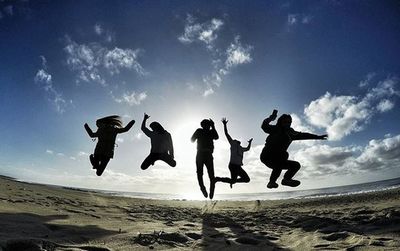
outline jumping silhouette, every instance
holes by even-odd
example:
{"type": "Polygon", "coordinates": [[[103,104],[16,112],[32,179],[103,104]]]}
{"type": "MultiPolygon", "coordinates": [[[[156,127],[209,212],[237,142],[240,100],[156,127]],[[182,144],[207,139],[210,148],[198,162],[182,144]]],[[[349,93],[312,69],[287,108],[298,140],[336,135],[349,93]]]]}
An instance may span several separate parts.
{"type": "Polygon", "coordinates": [[[309,133],[298,132],[291,128],[292,119],[290,115],[286,114],[281,115],[275,125],[271,125],[269,124],[277,118],[277,110],[274,110],[270,116],[264,120],[261,127],[263,131],[269,134],[264,147],[260,156],[261,161],[268,167],[272,169],[272,171],[267,188],[276,188],[279,186],[276,182],[283,169],[287,169],[281,182],[282,185],[294,187],[300,186],[300,181],[292,179],[300,168],[300,163],[292,160],[288,160],[289,155],[287,150],[292,141],[296,140],[319,139],[323,140],[327,139],[327,135],[316,135],[309,133]]]}
{"type": "Polygon", "coordinates": [[[151,117],[144,112],[144,116],[141,128],[145,135],[147,135],[151,140],[151,147],[150,154],[146,158],[141,165],[141,170],[146,170],[150,165],[154,165],[155,161],[160,160],[165,162],[172,167],[176,167],[176,162],[174,159],[174,153],[172,139],[170,133],[165,130],[158,122],[153,122],[149,125],[152,130],[149,130],[146,126],[146,121],[151,117]]]}
{"type": "Polygon", "coordinates": [[[133,120],[128,123],[126,127],[124,127],[120,117],[116,115],[105,117],[97,120],[96,123],[98,130],[94,133],[86,122],[84,125],[84,127],[91,138],[99,138],[95,148],[94,153],[89,156],[90,161],[98,176],[101,176],[110,160],[114,155],[114,150],[115,142],[117,134],[126,132],[134,125],[135,121],[133,120]]]}
{"type": "Polygon", "coordinates": [[[227,126],[228,120],[223,117],[222,122],[224,126],[224,132],[227,139],[230,144],[230,152],[231,152],[229,165],[228,166],[231,174],[231,178],[223,177],[215,177],[216,182],[220,182],[229,183],[231,188],[233,184],[238,183],[247,183],[251,181],[248,175],[242,167],[243,163],[243,153],[250,150],[251,144],[253,139],[252,138],[248,141],[248,145],[246,148],[242,147],[240,141],[236,140],[237,139],[232,139],[228,132],[227,126]]]}
{"type": "Polygon", "coordinates": [[[217,140],[219,137],[214,124],[213,120],[209,119],[203,119],[200,124],[202,128],[198,128],[191,137],[191,141],[194,142],[197,140],[197,151],[196,160],[197,176],[199,185],[204,197],[208,197],[207,191],[204,185],[203,178],[203,166],[206,166],[210,182],[209,198],[212,199],[214,195],[215,183],[214,170],[213,157],[212,152],[213,154],[214,147],[213,140],[217,140]]]}

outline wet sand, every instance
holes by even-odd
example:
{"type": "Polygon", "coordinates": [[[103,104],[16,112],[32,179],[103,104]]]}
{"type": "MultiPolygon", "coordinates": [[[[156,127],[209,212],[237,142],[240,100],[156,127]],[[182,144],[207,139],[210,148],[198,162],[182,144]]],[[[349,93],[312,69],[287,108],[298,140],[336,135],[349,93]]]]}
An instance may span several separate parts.
{"type": "Polygon", "coordinates": [[[151,249],[200,250],[400,250],[400,189],[364,194],[326,198],[293,200],[236,202],[228,201],[178,201],[152,200],[118,197],[80,190],[20,182],[0,176],[0,250],[94,250],[147,250],[151,249]]]}

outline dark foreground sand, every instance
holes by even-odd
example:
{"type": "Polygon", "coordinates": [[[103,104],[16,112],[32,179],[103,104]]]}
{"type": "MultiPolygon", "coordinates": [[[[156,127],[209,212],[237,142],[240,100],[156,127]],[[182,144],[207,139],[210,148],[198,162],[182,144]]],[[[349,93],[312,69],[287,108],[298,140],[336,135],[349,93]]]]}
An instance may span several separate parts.
{"type": "Polygon", "coordinates": [[[0,181],[0,250],[138,250],[163,249],[190,250],[194,249],[217,250],[400,250],[400,189],[381,192],[340,197],[300,200],[239,202],[209,201],[166,201],[113,197],[97,193],[18,182],[1,176],[0,181]]]}

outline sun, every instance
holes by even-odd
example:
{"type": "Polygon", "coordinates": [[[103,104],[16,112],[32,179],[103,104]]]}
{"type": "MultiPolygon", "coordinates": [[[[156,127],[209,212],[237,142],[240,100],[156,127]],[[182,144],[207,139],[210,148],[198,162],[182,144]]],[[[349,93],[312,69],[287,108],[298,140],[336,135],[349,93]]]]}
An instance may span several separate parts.
{"type": "Polygon", "coordinates": [[[196,154],[196,144],[191,142],[191,138],[196,129],[200,127],[200,123],[198,118],[187,118],[179,121],[182,121],[173,128],[173,134],[172,136],[174,148],[174,153],[177,159],[181,162],[186,164],[188,161],[193,162],[196,154]]]}

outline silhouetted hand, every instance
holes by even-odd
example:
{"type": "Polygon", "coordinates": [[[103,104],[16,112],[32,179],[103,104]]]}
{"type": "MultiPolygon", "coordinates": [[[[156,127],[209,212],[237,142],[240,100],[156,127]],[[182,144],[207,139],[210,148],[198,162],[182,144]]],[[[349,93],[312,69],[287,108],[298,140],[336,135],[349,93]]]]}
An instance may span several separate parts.
{"type": "Polygon", "coordinates": [[[221,120],[224,125],[226,125],[228,122],[229,121],[225,118],[221,118],[223,119],[221,120]]]}
{"type": "Polygon", "coordinates": [[[319,135],[319,139],[323,140],[327,140],[328,136],[327,134],[323,135],[319,135]]]}
{"type": "Polygon", "coordinates": [[[270,120],[273,121],[277,118],[277,115],[278,111],[277,110],[273,110],[273,112],[269,117],[270,120]]]}
{"type": "Polygon", "coordinates": [[[147,114],[145,112],[144,115],[144,119],[146,120],[151,117],[147,114]]]}
{"type": "Polygon", "coordinates": [[[132,121],[128,122],[134,124],[135,122],[135,120],[130,120],[132,121]]]}
{"type": "Polygon", "coordinates": [[[253,138],[252,138],[248,140],[248,144],[249,142],[251,144],[253,140],[253,138]]]}
{"type": "Polygon", "coordinates": [[[84,127],[88,127],[88,124],[86,123],[85,122],[84,127]]]}
{"type": "Polygon", "coordinates": [[[209,120],[210,122],[211,127],[214,127],[215,125],[214,121],[210,118],[209,120]]]}

